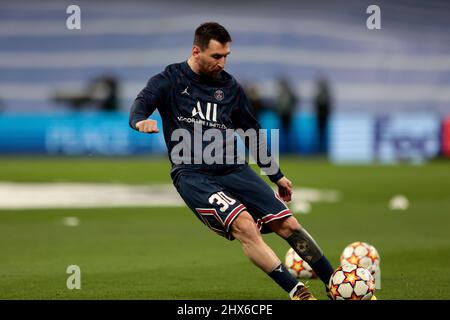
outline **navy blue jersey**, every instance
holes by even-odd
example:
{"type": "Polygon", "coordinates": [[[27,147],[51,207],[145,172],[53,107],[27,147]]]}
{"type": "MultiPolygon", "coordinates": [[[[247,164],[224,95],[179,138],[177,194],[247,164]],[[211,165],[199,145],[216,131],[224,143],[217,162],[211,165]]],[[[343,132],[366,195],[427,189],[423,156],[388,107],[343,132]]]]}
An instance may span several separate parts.
{"type": "MultiPolygon", "coordinates": [[[[180,141],[173,139],[173,132],[178,129],[185,129],[193,138],[195,126],[201,125],[202,130],[215,129],[223,133],[223,150],[225,150],[227,139],[226,135],[227,129],[260,130],[260,125],[251,112],[252,108],[248,99],[243,89],[235,79],[227,72],[221,71],[215,79],[197,74],[185,62],[168,65],[164,71],[151,78],[144,89],[139,93],[131,108],[129,123],[134,130],[137,122],[147,119],[157,108],[161,116],[164,136],[172,166],[172,175],[173,179],[180,172],[184,170],[194,170],[206,173],[226,173],[245,166],[237,160],[236,152],[233,156],[235,161],[210,164],[196,162],[191,154],[192,161],[188,163],[180,163],[172,159],[172,151],[180,141]]],[[[278,167],[274,174],[269,174],[269,178],[275,182],[284,176],[278,167]]],[[[257,148],[264,148],[264,152],[270,157],[265,141],[258,141],[257,148]]],[[[208,142],[202,141],[202,149],[207,148],[208,142]]],[[[260,167],[264,169],[265,164],[261,163],[258,157],[257,162],[260,167]]],[[[232,137],[236,146],[236,137],[232,137]]]]}

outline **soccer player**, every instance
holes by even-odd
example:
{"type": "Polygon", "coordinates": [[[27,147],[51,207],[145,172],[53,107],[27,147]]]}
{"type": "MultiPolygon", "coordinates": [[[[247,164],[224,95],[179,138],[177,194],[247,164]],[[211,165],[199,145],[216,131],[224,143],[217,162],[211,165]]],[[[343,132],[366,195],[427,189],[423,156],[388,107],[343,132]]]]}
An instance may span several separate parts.
{"type": "MultiPolygon", "coordinates": [[[[236,79],[224,70],[225,64],[230,52],[231,37],[226,29],[218,23],[210,22],[201,25],[196,29],[191,55],[187,61],[168,65],[164,71],[152,77],[144,88],[138,95],[131,108],[129,123],[132,128],[143,133],[159,133],[157,121],[148,118],[157,108],[162,118],[164,135],[172,165],[171,176],[177,190],[187,205],[204,224],[217,233],[230,240],[238,239],[246,256],[257,266],[266,273],[295,300],[316,300],[306,286],[291,275],[274,252],[263,240],[262,233],[274,232],[287,241],[292,248],[309,264],[327,287],[333,268],[315,241],[293,216],[283,201],[290,202],[292,195],[292,184],[276,165],[276,170],[268,174],[269,179],[277,185],[278,193],[274,192],[246,163],[239,162],[235,156],[229,161],[211,163],[200,162],[190,151],[197,148],[195,141],[183,150],[183,157],[178,153],[181,133],[189,133],[191,137],[195,135],[199,125],[202,131],[213,128],[225,137],[228,129],[259,130],[260,125],[251,113],[252,107],[243,89],[236,79]]],[[[256,142],[256,154],[265,144],[262,138],[256,142]]],[[[269,168],[258,159],[258,164],[263,170],[269,168]]],[[[223,139],[224,151],[228,146],[227,139],[223,139]]],[[[200,146],[201,151],[207,147],[203,141],[200,146]]],[[[268,156],[274,161],[269,151],[268,156]]]]}

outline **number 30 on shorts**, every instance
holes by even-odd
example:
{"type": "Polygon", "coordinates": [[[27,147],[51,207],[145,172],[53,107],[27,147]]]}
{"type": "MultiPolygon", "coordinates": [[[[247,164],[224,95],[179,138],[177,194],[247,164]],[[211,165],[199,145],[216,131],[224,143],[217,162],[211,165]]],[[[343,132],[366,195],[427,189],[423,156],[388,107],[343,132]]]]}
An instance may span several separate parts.
{"type": "Polygon", "coordinates": [[[220,206],[220,212],[224,212],[228,209],[230,205],[236,204],[236,200],[233,199],[228,196],[221,191],[213,194],[208,198],[209,203],[211,204],[215,204],[215,203],[220,206]]]}

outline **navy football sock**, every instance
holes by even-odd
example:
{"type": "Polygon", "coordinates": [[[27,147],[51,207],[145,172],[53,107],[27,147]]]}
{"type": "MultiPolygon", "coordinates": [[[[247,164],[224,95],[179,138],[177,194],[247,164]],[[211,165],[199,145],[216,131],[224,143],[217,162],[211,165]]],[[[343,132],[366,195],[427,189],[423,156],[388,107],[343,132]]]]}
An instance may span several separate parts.
{"type": "Polygon", "coordinates": [[[329,282],[329,281],[332,274],[333,274],[334,270],[331,265],[327,258],[323,255],[319,260],[313,263],[309,263],[311,267],[317,275],[324,283],[327,287],[329,282]]]}
{"type": "Polygon", "coordinates": [[[293,289],[299,282],[285,267],[283,264],[278,265],[275,269],[271,272],[267,274],[281,287],[287,292],[290,293],[293,289]]]}

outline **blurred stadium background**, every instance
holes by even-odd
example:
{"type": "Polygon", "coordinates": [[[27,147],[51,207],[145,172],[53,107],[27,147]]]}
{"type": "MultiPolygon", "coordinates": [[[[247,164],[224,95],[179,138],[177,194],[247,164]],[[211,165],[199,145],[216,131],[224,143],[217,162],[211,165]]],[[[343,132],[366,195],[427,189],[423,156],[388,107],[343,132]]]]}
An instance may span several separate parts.
{"type": "MultiPolygon", "coordinates": [[[[265,129],[280,128],[281,167],[297,188],[290,208],[317,239],[337,268],[342,248],[354,241],[365,241],[375,246],[381,254],[382,288],[377,295],[380,299],[449,299],[450,223],[450,66],[449,3],[445,1],[293,1],[226,1],[222,2],[198,1],[92,1],[75,2],[81,9],[81,30],[68,30],[66,8],[73,3],[65,1],[0,1],[0,299],[286,299],[285,294],[245,259],[237,243],[227,243],[201,225],[180,200],[171,184],[163,135],[141,135],[128,128],[128,112],[134,98],[149,78],[168,64],[185,60],[189,56],[195,28],[202,22],[217,21],[229,29],[234,41],[227,68],[252,94],[258,118],[265,129]],[[279,109],[285,94],[278,86],[282,78],[289,84],[294,101],[287,126],[279,109]],[[66,289],[66,267],[73,264],[81,266],[82,290],[66,289]],[[373,3],[381,7],[381,30],[368,30],[366,8],[373,3]],[[318,102],[325,99],[328,106],[324,140],[320,140],[318,102]],[[327,82],[328,93],[318,90],[322,82],[327,82]],[[389,203],[396,195],[407,201],[389,203]]],[[[271,234],[266,238],[282,258],[289,247],[271,234]]],[[[314,280],[310,284],[320,298],[325,298],[321,284],[314,280]]]]}

